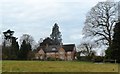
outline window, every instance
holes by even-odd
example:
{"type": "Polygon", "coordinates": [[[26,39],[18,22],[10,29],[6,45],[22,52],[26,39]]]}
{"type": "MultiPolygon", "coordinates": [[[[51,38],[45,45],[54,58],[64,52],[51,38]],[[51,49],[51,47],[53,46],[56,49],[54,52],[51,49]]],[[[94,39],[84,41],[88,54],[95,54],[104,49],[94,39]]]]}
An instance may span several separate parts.
{"type": "Polygon", "coordinates": [[[60,52],[60,54],[64,54],[64,52],[60,52]]]}
{"type": "Polygon", "coordinates": [[[71,56],[67,56],[67,60],[72,60],[71,56]]]}
{"type": "Polygon", "coordinates": [[[64,60],[64,55],[63,57],[61,54],[60,59],[64,60]]]}
{"type": "Polygon", "coordinates": [[[38,55],[36,58],[37,59],[39,59],[38,55]]]}
{"type": "Polygon", "coordinates": [[[56,48],[52,48],[52,50],[56,50],[56,48]]]}
{"type": "Polygon", "coordinates": [[[40,56],[40,59],[43,59],[43,56],[40,56]]]}
{"type": "Polygon", "coordinates": [[[71,54],[71,52],[67,52],[67,54],[71,54]]]}

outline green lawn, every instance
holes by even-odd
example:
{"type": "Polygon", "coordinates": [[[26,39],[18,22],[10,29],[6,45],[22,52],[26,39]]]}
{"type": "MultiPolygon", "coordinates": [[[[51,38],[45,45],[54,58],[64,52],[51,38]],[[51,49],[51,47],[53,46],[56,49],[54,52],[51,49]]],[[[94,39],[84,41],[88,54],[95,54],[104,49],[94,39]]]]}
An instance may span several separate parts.
{"type": "Polygon", "coordinates": [[[119,71],[119,74],[120,74],[120,63],[118,67],[119,71]]]}
{"type": "Polygon", "coordinates": [[[0,74],[1,74],[2,70],[2,61],[0,59],[0,74]]]}
{"type": "Polygon", "coordinates": [[[82,62],[70,61],[3,61],[2,64],[2,72],[118,72],[118,64],[112,64],[108,63],[102,64],[98,64],[86,62],[82,62]]]}

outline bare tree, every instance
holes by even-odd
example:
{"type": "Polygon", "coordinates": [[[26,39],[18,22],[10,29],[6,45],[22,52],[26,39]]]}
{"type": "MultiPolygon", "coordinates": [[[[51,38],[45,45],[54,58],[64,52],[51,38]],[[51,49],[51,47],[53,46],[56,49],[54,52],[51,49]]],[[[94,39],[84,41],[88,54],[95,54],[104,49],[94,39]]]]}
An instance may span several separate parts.
{"type": "Polygon", "coordinates": [[[96,44],[92,42],[82,42],[78,47],[78,48],[80,51],[79,50],[80,53],[85,55],[86,56],[91,56],[96,54],[95,50],[92,49],[96,48],[97,44],[96,44]]]}
{"type": "Polygon", "coordinates": [[[21,45],[24,39],[26,42],[26,43],[30,43],[30,44],[32,47],[32,49],[36,48],[36,43],[32,36],[28,34],[23,34],[20,39],[20,43],[21,45]]]}
{"type": "Polygon", "coordinates": [[[116,15],[115,17],[116,13],[116,4],[115,2],[111,2],[105,1],[107,2],[100,2],[95,6],[91,9],[87,16],[86,15],[85,25],[83,29],[83,33],[85,37],[91,37],[96,41],[94,42],[105,44],[103,45],[111,46],[112,41],[113,31],[114,25],[116,21],[116,15]]]}

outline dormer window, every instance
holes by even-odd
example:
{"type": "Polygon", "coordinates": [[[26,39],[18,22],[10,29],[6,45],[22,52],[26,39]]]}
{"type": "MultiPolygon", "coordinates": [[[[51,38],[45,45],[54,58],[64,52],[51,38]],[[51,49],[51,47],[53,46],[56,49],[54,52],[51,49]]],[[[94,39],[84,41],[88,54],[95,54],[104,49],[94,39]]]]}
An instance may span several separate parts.
{"type": "Polygon", "coordinates": [[[55,46],[53,49],[52,47],[52,50],[56,50],[55,46]]]}

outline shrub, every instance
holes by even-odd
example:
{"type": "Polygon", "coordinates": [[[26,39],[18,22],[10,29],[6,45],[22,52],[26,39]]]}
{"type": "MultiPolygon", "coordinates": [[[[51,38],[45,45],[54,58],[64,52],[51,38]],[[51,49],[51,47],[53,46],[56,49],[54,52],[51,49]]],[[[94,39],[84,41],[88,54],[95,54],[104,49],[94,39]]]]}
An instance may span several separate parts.
{"type": "Polygon", "coordinates": [[[91,61],[92,57],[90,56],[81,56],[77,59],[80,61],[91,61]]]}
{"type": "Polygon", "coordinates": [[[57,59],[50,57],[48,57],[47,60],[50,61],[55,61],[57,59]]]}
{"type": "Polygon", "coordinates": [[[104,57],[100,56],[96,56],[93,58],[93,62],[103,62],[104,57]]]}

